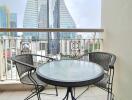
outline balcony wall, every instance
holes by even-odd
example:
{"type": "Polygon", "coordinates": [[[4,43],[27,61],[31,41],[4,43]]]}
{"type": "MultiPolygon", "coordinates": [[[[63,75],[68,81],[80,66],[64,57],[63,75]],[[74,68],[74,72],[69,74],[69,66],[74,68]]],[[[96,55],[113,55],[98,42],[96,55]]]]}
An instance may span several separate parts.
{"type": "Polygon", "coordinates": [[[131,92],[132,90],[132,80],[131,76],[132,70],[132,44],[131,46],[132,40],[132,10],[131,12],[132,6],[132,0],[102,0],[102,26],[105,30],[104,35],[104,50],[110,52],[112,52],[117,55],[117,62],[115,68],[115,73],[114,88],[116,99],[114,100],[131,100],[132,98],[131,92]]]}

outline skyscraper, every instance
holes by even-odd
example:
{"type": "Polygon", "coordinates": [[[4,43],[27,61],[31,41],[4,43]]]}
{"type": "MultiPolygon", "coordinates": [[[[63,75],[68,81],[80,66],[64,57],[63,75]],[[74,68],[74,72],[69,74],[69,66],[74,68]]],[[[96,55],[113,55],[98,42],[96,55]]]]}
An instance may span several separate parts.
{"type": "MultiPolygon", "coordinates": [[[[38,24],[38,28],[48,28],[48,22],[47,9],[47,0],[39,0],[38,5],[39,9],[38,7],[38,12],[39,16],[38,14],[38,19],[39,23],[38,24]]],[[[39,32],[39,39],[43,40],[43,39],[47,40],[48,36],[48,32],[39,32]]]]}
{"type": "MultiPolygon", "coordinates": [[[[60,18],[59,23],[60,23],[59,28],[76,28],[76,25],[71,15],[68,10],[68,8],[67,8],[65,3],[64,0],[59,0],[60,2],[59,17],[60,15],[59,20],[60,18]]],[[[75,38],[75,32],[69,32],[71,33],[67,32],[63,33],[65,32],[61,32],[60,35],[60,39],[68,39],[75,38]]]]}
{"type": "MultiPolygon", "coordinates": [[[[49,2],[49,6],[50,12],[49,13],[51,18],[49,18],[49,26],[53,28],[60,28],[59,24],[60,26],[60,13],[59,15],[60,11],[59,13],[60,5],[59,0],[53,0],[49,2]]],[[[49,39],[48,37],[49,41],[48,42],[48,53],[53,54],[54,54],[54,55],[59,53],[60,49],[60,43],[59,45],[60,37],[60,33],[58,32],[52,32],[48,34],[49,39]]]]}
{"type": "MultiPolygon", "coordinates": [[[[10,18],[9,15],[10,17],[9,9],[5,6],[0,6],[0,28],[9,28],[10,26],[10,18]]],[[[5,32],[0,32],[0,36],[7,35],[11,35],[9,33],[5,32]]]]}
{"type": "MultiPolygon", "coordinates": [[[[47,0],[27,0],[27,2],[24,15],[23,27],[26,28],[47,28],[47,20],[48,22],[47,17],[47,0]]],[[[48,35],[47,37],[47,32],[26,32],[23,34],[25,38],[40,39],[47,39],[48,35]]]]}
{"type": "MultiPolygon", "coordinates": [[[[52,17],[50,21],[50,27],[55,28],[76,28],[76,25],[70,13],[67,8],[65,3],[64,0],[51,0],[50,9],[51,9],[50,12],[50,17],[52,17]]],[[[60,39],[68,38],[66,39],[74,38],[76,34],[75,32],[71,32],[65,33],[67,32],[63,33],[65,32],[61,32],[59,36],[60,39]]]]}
{"type": "MultiPolygon", "coordinates": [[[[24,14],[23,27],[26,28],[38,28],[38,0],[27,0],[26,6],[24,14]]],[[[24,32],[23,35],[25,38],[30,38],[34,39],[34,40],[38,38],[37,35],[38,37],[38,33],[36,32],[32,33],[34,32],[24,32]]]]}
{"type": "MultiPolygon", "coordinates": [[[[15,13],[11,13],[10,16],[10,28],[16,28],[17,26],[17,14],[15,13]]],[[[14,37],[18,36],[17,35],[17,32],[11,32],[10,35],[14,37]]]]}
{"type": "MultiPolygon", "coordinates": [[[[0,27],[3,28],[16,28],[17,26],[17,14],[15,13],[10,13],[9,9],[5,6],[0,6],[0,27]]],[[[17,32],[2,32],[1,31],[0,36],[4,36],[2,35],[7,36],[17,36],[17,32]]]]}
{"type": "MultiPolygon", "coordinates": [[[[68,10],[64,1],[65,0],[51,0],[50,5],[51,12],[50,13],[50,17],[53,17],[49,19],[50,23],[50,27],[57,28],[75,28],[76,26],[74,21],[68,10]]],[[[55,54],[59,53],[60,49],[60,45],[59,43],[60,39],[70,39],[75,38],[75,34],[76,36],[75,32],[56,32],[49,34],[49,39],[50,37],[49,44],[49,52],[53,54],[55,54]]]]}

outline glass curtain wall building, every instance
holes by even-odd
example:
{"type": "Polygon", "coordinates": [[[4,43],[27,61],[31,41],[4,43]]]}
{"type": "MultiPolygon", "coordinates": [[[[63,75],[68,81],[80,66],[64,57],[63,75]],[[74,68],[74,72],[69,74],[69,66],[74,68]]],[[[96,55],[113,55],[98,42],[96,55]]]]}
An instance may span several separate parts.
{"type": "MultiPolygon", "coordinates": [[[[10,28],[16,28],[17,26],[17,14],[15,13],[11,13],[10,16],[10,28]]],[[[17,32],[11,32],[10,35],[14,37],[17,37],[17,32]]]]}
{"type": "MultiPolygon", "coordinates": [[[[24,15],[23,27],[26,28],[47,28],[47,20],[48,22],[47,17],[47,0],[27,0],[27,2],[24,15]]],[[[40,40],[44,39],[47,39],[48,35],[47,37],[47,32],[40,32],[34,33],[36,32],[32,33],[34,32],[26,32],[22,35],[26,38],[32,38],[34,40],[38,39],[36,40],[42,39],[40,40]]]]}
{"type": "MultiPolygon", "coordinates": [[[[76,26],[75,22],[72,17],[70,13],[67,8],[65,3],[64,0],[50,0],[49,4],[50,8],[49,7],[50,11],[49,13],[50,15],[50,27],[53,28],[76,28],[76,26]]],[[[59,36],[60,39],[64,39],[65,38],[69,39],[71,38],[75,38],[76,33],[70,33],[66,34],[61,32],[59,36]]]]}
{"type": "MultiPolygon", "coordinates": [[[[26,6],[24,14],[23,27],[26,28],[38,28],[38,0],[27,0],[26,6]]],[[[24,38],[28,39],[31,38],[34,40],[36,40],[38,37],[38,33],[34,32],[35,33],[31,32],[24,32],[23,34],[24,38]]]]}
{"type": "MultiPolygon", "coordinates": [[[[60,12],[59,10],[60,14],[60,23],[59,21],[60,25],[60,28],[76,28],[76,25],[71,15],[68,10],[64,1],[65,0],[60,0],[60,10],[59,8],[60,12]]],[[[61,31],[60,36],[60,38],[63,39],[70,39],[75,38],[75,34],[76,35],[74,32],[66,33],[67,32],[63,33],[61,31]]]]}
{"type": "MultiPolygon", "coordinates": [[[[16,28],[17,26],[17,14],[15,13],[10,13],[9,9],[7,8],[9,7],[4,6],[0,6],[0,28],[16,28]]],[[[17,32],[0,32],[0,36],[12,36],[16,37],[17,36],[17,32]]]]}
{"type": "MultiPolygon", "coordinates": [[[[0,6],[0,27],[3,28],[9,28],[10,26],[10,16],[9,9],[5,6],[0,6]]],[[[9,33],[5,32],[0,32],[0,36],[6,35],[4,36],[11,35],[9,33]]]]}
{"type": "MultiPolygon", "coordinates": [[[[60,28],[60,21],[59,23],[60,19],[60,11],[59,13],[60,9],[59,11],[60,7],[60,0],[50,0],[48,4],[49,4],[49,16],[50,14],[49,21],[49,27],[52,28],[60,28]]],[[[59,44],[60,38],[60,33],[58,32],[52,32],[48,34],[48,53],[50,54],[54,54],[54,55],[59,53],[60,51],[60,42],[59,44]]]]}
{"type": "MultiPolygon", "coordinates": [[[[65,0],[50,0],[49,5],[50,13],[49,11],[50,17],[51,17],[49,21],[51,22],[49,23],[51,28],[76,28],[76,25],[71,15],[68,10],[64,1],[65,0]]],[[[62,39],[70,39],[75,38],[76,34],[77,33],[72,32],[68,33],[70,32],[65,33],[67,32],[61,32],[59,33],[55,32],[57,33],[53,32],[55,33],[50,33],[49,36],[51,38],[49,42],[49,47],[50,53],[55,54],[59,53],[60,49],[60,47],[59,40],[62,39]]]]}
{"type": "MultiPolygon", "coordinates": [[[[38,5],[38,19],[39,23],[38,24],[38,28],[48,28],[48,19],[47,10],[48,12],[47,7],[47,0],[39,0],[38,5]]],[[[48,38],[48,33],[46,32],[39,32],[39,34],[38,35],[40,40],[47,40],[48,38]]]]}

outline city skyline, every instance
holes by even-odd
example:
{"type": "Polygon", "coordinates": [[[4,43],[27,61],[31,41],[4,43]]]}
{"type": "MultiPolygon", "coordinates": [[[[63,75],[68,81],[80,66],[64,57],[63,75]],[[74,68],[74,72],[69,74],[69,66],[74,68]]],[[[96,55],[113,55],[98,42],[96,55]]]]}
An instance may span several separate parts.
{"type": "MultiPolygon", "coordinates": [[[[101,24],[101,0],[65,0],[66,5],[74,20],[76,22],[77,28],[100,28],[101,24]]],[[[16,13],[17,13],[18,17],[18,27],[23,27],[24,10],[26,3],[27,0],[8,0],[8,2],[5,0],[0,0],[1,5],[7,5],[11,10],[12,11],[16,13]],[[18,7],[15,5],[19,5],[19,7],[18,7]]]]}

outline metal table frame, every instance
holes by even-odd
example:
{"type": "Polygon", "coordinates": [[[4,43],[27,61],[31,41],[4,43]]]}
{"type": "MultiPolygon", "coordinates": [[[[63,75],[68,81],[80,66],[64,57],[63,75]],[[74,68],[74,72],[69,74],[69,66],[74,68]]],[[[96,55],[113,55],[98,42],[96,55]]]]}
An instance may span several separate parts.
{"type": "MultiPolygon", "coordinates": [[[[99,81],[103,78],[104,74],[104,72],[101,66],[96,64],[99,68],[100,66],[101,71],[99,75],[97,77],[90,80],[87,80],[74,82],[70,81],[72,82],[68,81],[70,82],[65,82],[58,80],[53,79],[49,77],[42,75],[40,74],[43,74],[39,72],[39,68],[45,66],[47,65],[45,65],[38,67],[36,72],[39,79],[43,81],[48,84],[57,86],[66,87],[67,87],[67,91],[65,97],[64,96],[63,100],[68,100],[69,94],[71,94],[71,96],[72,100],[76,100],[76,98],[74,96],[73,91],[73,87],[80,87],[93,84],[99,81]]],[[[55,62],[57,62],[56,60],[55,62]]],[[[51,63],[53,63],[52,61],[51,63]]],[[[91,61],[90,63],[92,63],[91,61]]]]}

